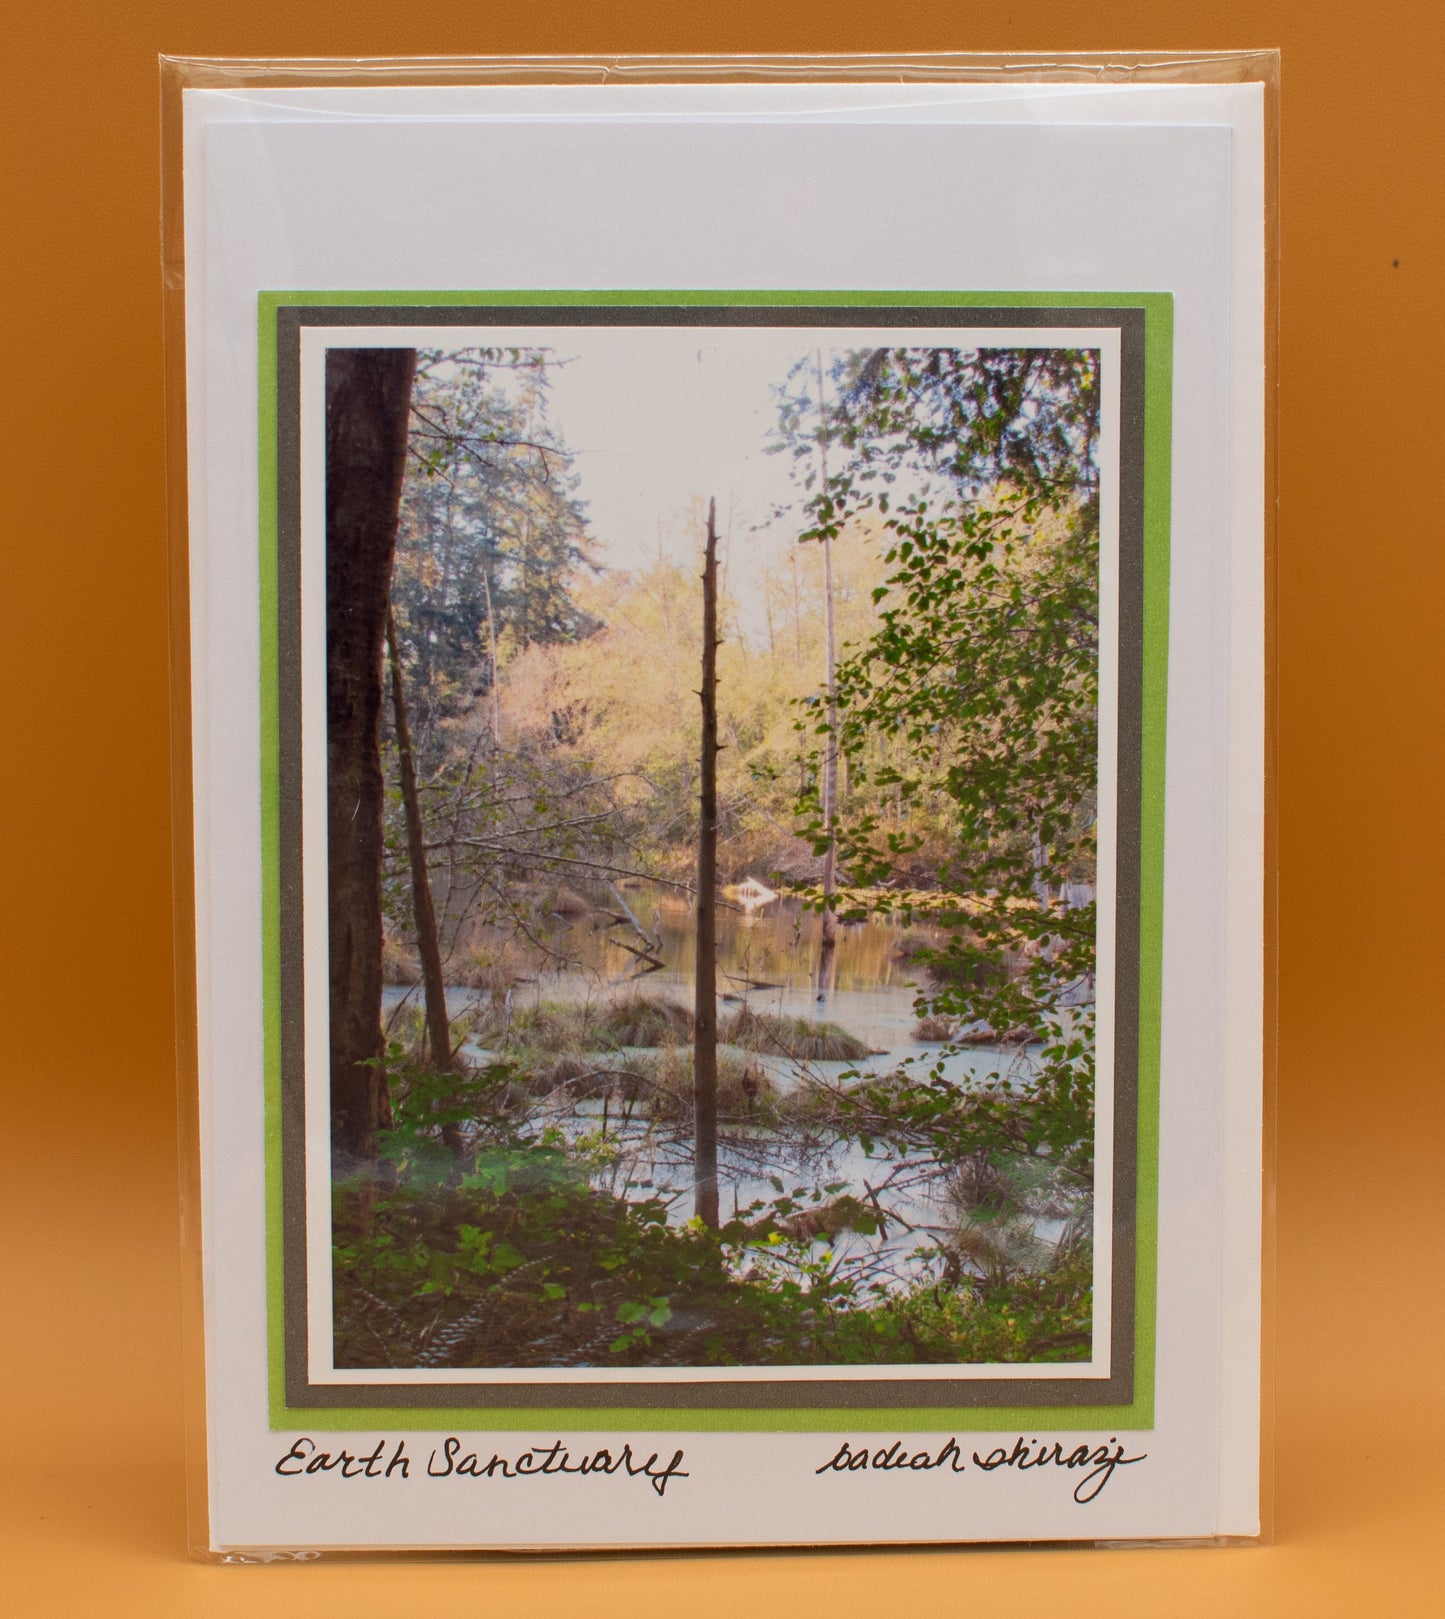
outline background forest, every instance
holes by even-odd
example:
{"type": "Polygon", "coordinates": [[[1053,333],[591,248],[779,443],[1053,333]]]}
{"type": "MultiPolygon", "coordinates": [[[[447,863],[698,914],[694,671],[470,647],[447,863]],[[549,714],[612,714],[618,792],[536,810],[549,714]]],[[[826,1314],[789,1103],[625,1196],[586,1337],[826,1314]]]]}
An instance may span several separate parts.
{"type": "Polygon", "coordinates": [[[622,547],[598,513],[576,375],[600,364],[586,346],[329,351],[327,381],[328,667],[335,1329],[338,1366],[733,1365],[1087,1360],[1091,1350],[1099,530],[1097,353],[1059,349],[809,348],[790,332],[739,431],[756,441],[729,489],[692,488],[659,512],[654,546],[622,547]]]}

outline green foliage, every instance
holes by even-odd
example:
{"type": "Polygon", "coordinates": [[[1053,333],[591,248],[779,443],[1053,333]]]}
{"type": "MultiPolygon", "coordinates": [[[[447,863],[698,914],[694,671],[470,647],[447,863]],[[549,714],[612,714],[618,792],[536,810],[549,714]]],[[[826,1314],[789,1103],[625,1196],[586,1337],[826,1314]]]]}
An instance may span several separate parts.
{"type": "MultiPolygon", "coordinates": [[[[391,1095],[393,1128],[378,1133],[378,1154],[399,1183],[420,1187],[441,1185],[456,1179],[456,1152],[442,1141],[445,1128],[464,1125],[496,1147],[511,1151],[531,1150],[535,1143],[524,1119],[526,1096],[516,1067],[504,1062],[439,1074],[409,1054],[400,1042],[392,1041],[384,1061],[391,1095]]],[[[545,1143],[549,1152],[556,1144],[555,1140],[545,1143]]]]}
{"type": "Polygon", "coordinates": [[[1056,503],[1093,482],[1093,456],[1098,434],[1098,354],[1093,350],[903,347],[854,350],[832,364],[832,399],[824,408],[810,390],[816,373],[812,356],[797,363],[781,394],[778,448],[792,452],[806,481],[815,476],[815,446],[820,435],[829,448],[833,463],[820,519],[842,521],[860,486],[891,485],[910,469],[934,476],[967,498],[1001,484],[1016,484],[1056,503]]]}
{"type": "Polygon", "coordinates": [[[857,351],[834,365],[835,402],[827,410],[795,385],[782,404],[781,438],[794,451],[808,496],[805,541],[838,536],[865,516],[883,527],[889,573],[875,591],[878,628],[838,663],[832,709],[821,693],[806,702],[801,726],[847,761],[850,791],[837,827],[827,827],[814,789],[799,796],[808,834],[820,852],[833,837],[848,884],[835,903],[846,917],[893,909],[949,930],[945,944],[912,952],[934,979],[918,1010],[966,1044],[1005,1037],[1036,1048],[1027,1078],[999,1078],[976,1096],[950,1095],[939,1065],[865,1094],[881,1136],[900,1130],[966,1152],[972,1142],[1048,1149],[1083,1173],[1091,1160],[1098,712],[1098,356],[1095,351],[898,349],[857,351]],[[818,481],[813,450],[820,437],[829,446],[829,478],[818,481]]]}
{"type": "Polygon", "coordinates": [[[846,819],[838,854],[858,886],[890,882],[897,859],[918,844],[906,811],[923,802],[948,806],[952,846],[935,877],[943,891],[1027,899],[1091,866],[1097,744],[1098,660],[1098,513],[1092,450],[1097,431],[1097,356],[1056,351],[896,351],[856,356],[840,365],[842,396],[832,430],[849,455],[827,485],[811,495],[805,541],[835,533],[867,511],[882,521],[889,574],[876,591],[879,628],[838,664],[834,728],[821,695],[810,700],[808,726],[840,748],[854,789],[872,786],[874,806],[846,819]],[[875,740],[880,734],[901,740],[906,750],[877,763],[875,740]],[[906,813],[888,818],[885,803],[906,813]]]}
{"type": "MultiPolygon", "coordinates": [[[[396,1120],[381,1142],[386,1175],[333,1187],[334,1295],[339,1364],[366,1366],[858,1364],[1078,1358],[1087,1354],[1091,1274],[1084,1242],[1044,1244],[1028,1236],[1028,1216],[1059,1195],[1051,1165],[1018,1162],[1027,1140],[1009,1120],[1014,1107],[1003,1097],[961,1119],[978,1098],[931,1098],[928,1086],[854,1087],[849,1128],[872,1144],[885,1138],[978,1155],[983,1139],[1003,1143],[982,1177],[960,1171],[951,1184],[959,1230],[915,1249],[908,1282],[879,1269],[870,1243],[886,1231],[882,1207],[837,1183],[789,1186],[775,1174],[772,1198],[739,1210],[720,1232],[670,1222],[669,1200],[643,1183],[617,1196],[598,1188],[617,1147],[605,1128],[573,1140],[534,1117],[532,1076],[511,1061],[461,1073],[431,1074],[393,1045],[387,1056],[396,1120]],[[442,1139],[444,1127],[464,1130],[460,1155],[442,1139]],[[996,1262],[1007,1237],[1011,1262],[996,1262]],[[993,1247],[973,1240],[983,1226],[993,1247]]],[[[781,1127],[785,1117],[769,1081],[735,1054],[724,1053],[721,1115],[781,1127]]],[[[691,1053],[680,1046],[637,1054],[650,1068],[644,1113],[665,1118],[691,1108],[691,1053]]]]}
{"type": "MultiPolygon", "coordinates": [[[[411,1183],[382,1194],[343,1184],[334,1199],[337,1364],[357,1366],[746,1365],[923,1363],[1078,1358],[1088,1350],[1089,1267],[1080,1254],[1006,1285],[938,1274],[898,1294],[836,1254],[837,1220],[799,1218],[824,1204],[826,1190],[801,1188],[745,1210],[719,1232],[669,1224],[662,1199],[624,1201],[590,1188],[586,1162],[555,1148],[490,1149],[456,1186],[411,1183]]],[[[868,1224],[855,1199],[855,1229],[868,1224]]]]}

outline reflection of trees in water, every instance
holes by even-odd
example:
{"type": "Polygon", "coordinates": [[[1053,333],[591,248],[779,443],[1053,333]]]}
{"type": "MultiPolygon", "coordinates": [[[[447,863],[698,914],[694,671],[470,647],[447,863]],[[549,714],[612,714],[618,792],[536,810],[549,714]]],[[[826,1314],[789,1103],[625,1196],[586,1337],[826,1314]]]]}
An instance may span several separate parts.
{"type": "MultiPolygon", "coordinates": [[[[821,917],[798,900],[784,898],[749,913],[740,907],[718,906],[719,969],[724,990],[735,994],[760,984],[790,988],[809,988],[821,933],[821,917]]],[[[618,904],[604,887],[575,882],[570,888],[576,902],[565,912],[536,908],[529,919],[535,929],[544,926],[548,954],[539,953],[531,968],[544,972],[562,963],[595,976],[600,988],[635,973],[635,963],[618,941],[632,936],[608,924],[618,904]]],[[[906,985],[916,982],[920,972],[908,962],[904,942],[920,933],[891,916],[881,916],[862,923],[839,923],[832,988],[844,990],[906,985]]],[[[690,981],[695,961],[694,910],[689,895],[648,883],[623,885],[624,896],[649,935],[657,939],[666,970],[690,981]]],[[[500,949],[510,936],[479,923],[464,930],[459,951],[500,949]]]]}
{"type": "MultiPolygon", "coordinates": [[[[750,1243],[741,1261],[756,1277],[772,1266],[794,1266],[800,1248],[829,1252],[834,1270],[860,1287],[906,1290],[930,1273],[955,1281],[969,1275],[996,1281],[1011,1272],[1044,1269],[1063,1248],[1087,1237],[1091,1205],[1083,1189],[1065,1182],[1048,1163],[1033,1159],[1023,1171],[1011,1160],[977,1152],[961,1161],[923,1146],[894,1153],[864,1154],[827,1114],[847,1092],[841,1083],[800,1064],[795,1110],[767,1125],[732,1120],[720,1124],[718,1146],[723,1222],[739,1222],[750,1243]],[[776,1255],[756,1244],[774,1231],[783,1244],[776,1255]]],[[[596,1187],[620,1199],[657,1198],[677,1224],[691,1217],[692,1138],[685,1121],[660,1113],[645,1071],[621,1065],[577,1075],[581,1084],[609,1087],[592,1100],[577,1101],[575,1082],[560,1086],[538,1106],[536,1126],[559,1130],[592,1159],[596,1187]]]]}

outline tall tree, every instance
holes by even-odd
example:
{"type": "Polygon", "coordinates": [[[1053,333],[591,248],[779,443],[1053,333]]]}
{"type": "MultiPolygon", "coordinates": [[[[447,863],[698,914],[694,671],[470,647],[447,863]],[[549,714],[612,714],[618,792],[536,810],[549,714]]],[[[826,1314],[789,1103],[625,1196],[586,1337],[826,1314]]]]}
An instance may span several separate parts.
{"type": "Polygon", "coordinates": [[[704,565],[701,690],[700,809],[698,839],[694,1051],[695,1215],[714,1229],[720,1224],[717,1155],[717,966],[716,956],[717,800],[716,762],[718,750],[717,689],[717,540],[714,499],[709,501],[704,565]]]}
{"type": "Polygon", "coordinates": [[[394,724],[400,794],[389,797],[383,895],[389,920],[412,913],[427,1002],[429,1065],[442,1072],[447,1034],[440,986],[443,968],[482,916],[500,919],[536,945],[538,919],[517,903],[517,884],[535,875],[543,856],[555,854],[563,866],[592,852],[573,843],[604,844],[605,812],[556,816],[544,806],[558,793],[573,806],[584,785],[560,780],[531,738],[516,736],[505,754],[500,670],[528,648],[585,639],[597,626],[575,601],[572,588],[587,568],[587,534],[570,453],[548,420],[546,392],[551,350],[513,347],[419,351],[411,401],[408,461],[391,586],[393,682],[408,735],[394,724]],[[431,895],[434,924],[424,920],[431,895]]]}
{"type": "MultiPolygon", "coordinates": [[[[453,1065],[441,952],[428,868],[426,838],[420,802],[394,614],[389,606],[386,615],[386,639],[391,671],[394,721],[405,819],[416,939],[422,972],[427,1039],[431,1069],[437,1073],[448,1072],[453,1065]]],[[[453,1121],[443,1126],[443,1139],[454,1151],[461,1152],[461,1127],[453,1121]]]]}
{"type": "Polygon", "coordinates": [[[418,770],[424,778],[438,765],[437,725],[466,713],[475,699],[489,697],[496,732],[499,663],[523,647],[585,638],[596,626],[577,606],[571,586],[586,558],[586,529],[570,453],[547,419],[547,350],[478,348],[449,353],[421,350],[412,400],[410,452],[393,584],[393,602],[404,661],[418,770]]]}
{"type": "MultiPolygon", "coordinates": [[[[827,726],[824,746],[821,812],[826,847],[823,855],[821,937],[817,984],[820,999],[827,994],[835,961],[837,920],[835,910],[837,867],[838,759],[836,688],[836,619],[833,573],[833,529],[825,527],[822,535],[825,636],[825,683],[827,726]]],[[[818,428],[819,488],[826,495],[828,488],[828,424],[822,348],[815,355],[818,396],[818,428]]]]}
{"type": "Polygon", "coordinates": [[[390,1100],[381,1058],[383,785],[380,757],[380,723],[383,699],[382,653],[405,461],[415,352],[408,349],[329,349],[326,367],[326,547],[328,812],[329,869],[328,893],[332,1140],[338,1163],[363,1166],[376,1163],[378,1131],[391,1124],[390,1100]]]}

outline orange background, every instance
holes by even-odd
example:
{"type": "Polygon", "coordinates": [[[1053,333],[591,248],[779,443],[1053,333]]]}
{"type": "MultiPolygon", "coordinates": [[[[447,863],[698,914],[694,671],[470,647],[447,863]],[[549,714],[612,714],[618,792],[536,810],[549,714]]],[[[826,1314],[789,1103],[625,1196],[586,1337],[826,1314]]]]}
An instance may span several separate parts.
{"type": "Polygon", "coordinates": [[[1445,968],[1441,818],[1445,787],[1442,498],[1442,10],[1438,0],[1196,0],[995,1],[811,0],[705,8],[653,0],[563,0],[549,7],[278,0],[29,0],[7,26],[3,53],[4,425],[0,843],[5,995],[0,1347],[0,1600],[17,1615],[357,1615],[395,1611],[799,1616],[982,1611],[1079,1615],[1401,1615],[1445,1612],[1445,1398],[1440,1152],[1445,1101],[1431,1029],[1445,968]],[[1263,1549],[941,1551],[226,1570],[185,1561],[173,1017],[156,53],[310,55],[465,52],[1140,49],[1276,46],[1284,48],[1278,686],[1281,934],[1278,1201],[1276,1542],[1263,1549]]]}

